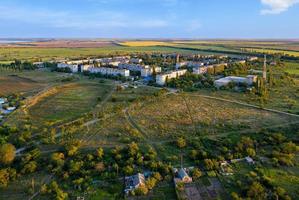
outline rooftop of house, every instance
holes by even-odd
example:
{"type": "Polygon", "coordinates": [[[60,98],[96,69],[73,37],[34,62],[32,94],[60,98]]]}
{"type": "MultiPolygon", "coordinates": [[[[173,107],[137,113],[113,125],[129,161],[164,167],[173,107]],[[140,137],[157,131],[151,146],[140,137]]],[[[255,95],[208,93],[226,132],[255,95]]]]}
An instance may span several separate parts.
{"type": "Polygon", "coordinates": [[[126,177],[126,186],[127,188],[134,187],[138,186],[138,185],[146,183],[145,182],[145,178],[143,174],[139,173],[138,174],[128,177],[126,177]]]}
{"type": "Polygon", "coordinates": [[[189,176],[186,171],[182,168],[178,171],[178,176],[181,180],[182,179],[186,177],[190,177],[189,176]]]}

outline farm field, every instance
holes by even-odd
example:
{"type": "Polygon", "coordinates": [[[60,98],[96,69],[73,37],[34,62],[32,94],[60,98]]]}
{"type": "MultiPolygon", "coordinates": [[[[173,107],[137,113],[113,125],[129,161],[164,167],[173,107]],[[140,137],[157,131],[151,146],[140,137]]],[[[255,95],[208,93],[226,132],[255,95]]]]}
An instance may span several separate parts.
{"type": "MultiPolygon", "coordinates": [[[[44,61],[65,59],[67,58],[72,59],[84,57],[90,57],[103,56],[111,54],[115,54],[136,53],[141,53],[145,52],[149,53],[154,52],[174,52],[173,48],[155,46],[151,47],[136,47],[114,46],[109,47],[95,48],[45,48],[23,47],[25,48],[16,47],[0,48],[0,61],[9,61],[15,58],[22,60],[29,60],[36,61],[40,59],[44,61]]],[[[175,50],[181,52],[193,52],[186,50],[175,50]]]]}
{"type": "Polygon", "coordinates": [[[298,57],[299,55],[299,51],[282,50],[268,49],[251,48],[242,48],[245,50],[249,52],[267,53],[268,54],[278,54],[287,55],[294,56],[298,57]]]}
{"type": "Polygon", "coordinates": [[[41,88],[45,85],[42,84],[37,82],[30,79],[25,78],[17,76],[18,75],[12,75],[8,76],[0,76],[0,96],[10,95],[11,94],[16,93],[20,93],[30,91],[41,88]]]}
{"type": "Polygon", "coordinates": [[[0,95],[7,95],[15,93],[21,93],[25,96],[31,95],[54,83],[58,82],[63,79],[67,77],[68,75],[62,73],[58,73],[46,71],[24,71],[20,72],[12,71],[2,71],[0,74],[0,95]]]}
{"type": "Polygon", "coordinates": [[[30,117],[32,123],[37,125],[48,124],[55,124],[65,122],[69,120],[78,118],[79,116],[92,110],[92,108],[96,105],[98,101],[98,97],[104,96],[109,90],[111,86],[102,85],[95,83],[83,83],[71,83],[62,85],[55,88],[51,90],[50,94],[40,98],[37,102],[28,109],[28,114],[30,117]]]}
{"type": "Polygon", "coordinates": [[[284,71],[290,74],[295,75],[299,75],[299,63],[293,63],[287,62],[286,65],[286,69],[284,71]]]}
{"type": "Polygon", "coordinates": [[[256,109],[238,105],[231,103],[208,99],[193,95],[171,95],[170,96],[155,100],[154,102],[145,102],[136,106],[131,108],[130,111],[133,119],[149,134],[146,136],[153,140],[156,138],[162,139],[172,139],[181,135],[185,135],[187,137],[199,136],[211,138],[216,138],[228,136],[240,137],[242,132],[255,132],[263,128],[277,124],[277,125],[291,122],[292,120],[296,121],[298,119],[269,112],[256,110],[256,109]]]}

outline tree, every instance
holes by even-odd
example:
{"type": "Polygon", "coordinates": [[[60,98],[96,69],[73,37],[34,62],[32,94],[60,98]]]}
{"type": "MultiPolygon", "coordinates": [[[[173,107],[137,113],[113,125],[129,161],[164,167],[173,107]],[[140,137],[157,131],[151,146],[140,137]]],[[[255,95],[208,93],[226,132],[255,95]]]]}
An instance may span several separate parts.
{"type": "Polygon", "coordinates": [[[129,144],[128,147],[128,154],[132,157],[136,155],[138,153],[139,149],[138,145],[134,142],[133,142],[129,144]]]}
{"type": "Polygon", "coordinates": [[[254,149],[252,148],[247,148],[246,151],[248,156],[253,157],[257,154],[256,153],[254,149]]]}
{"type": "Polygon", "coordinates": [[[105,170],[105,166],[103,162],[100,162],[96,164],[95,167],[96,171],[100,172],[100,173],[104,171],[105,170]]]}
{"type": "Polygon", "coordinates": [[[145,186],[141,186],[138,188],[134,190],[136,191],[134,191],[136,195],[141,196],[142,195],[146,195],[148,192],[148,188],[145,186]]]}
{"type": "Polygon", "coordinates": [[[77,161],[71,160],[69,164],[69,167],[70,173],[74,173],[79,172],[82,167],[83,167],[84,163],[83,161],[77,161]]]}
{"type": "Polygon", "coordinates": [[[154,171],[153,176],[157,181],[161,181],[163,179],[160,173],[159,172],[155,172],[154,171]]]}
{"type": "Polygon", "coordinates": [[[155,186],[157,182],[157,181],[154,177],[150,177],[146,182],[146,185],[149,190],[152,190],[155,186]]]}
{"type": "Polygon", "coordinates": [[[257,200],[262,200],[266,199],[266,196],[264,187],[258,182],[253,182],[251,186],[249,188],[247,192],[247,196],[257,200]]]}
{"type": "Polygon", "coordinates": [[[240,198],[239,195],[237,193],[233,192],[231,194],[232,199],[235,200],[242,200],[241,196],[240,198]]]}
{"type": "Polygon", "coordinates": [[[287,142],[289,143],[284,143],[282,146],[282,151],[285,153],[290,153],[288,154],[293,153],[297,151],[297,147],[296,144],[295,144],[292,142],[287,142]]]}
{"type": "Polygon", "coordinates": [[[191,150],[190,155],[190,156],[193,160],[197,160],[196,159],[198,155],[198,151],[196,150],[191,150]]]}
{"type": "Polygon", "coordinates": [[[205,159],[204,162],[205,168],[208,170],[212,170],[217,168],[218,166],[218,164],[216,160],[209,159],[205,159]]]}
{"type": "Polygon", "coordinates": [[[179,148],[184,148],[186,146],[186,142],[184,138],[181,137],[177,139],[176,143],[179,148]]]}
{"type": "Polygon", "coordinates": [[[13,162],[14,158],[15,158],[16,150],[14,145],[7,143],[0,146],[0,163],[5,164],[3,165],[7,165],[13,162]]]}
{"type": "Polygon", "coordinates": [[[62,167],[64,164],[64,159],[65,157],[63,153],[53,153],[51,156],[51,162],[57,166],[58,167],[62,167]]]}
{"type": "Polygon", "coordinates": [[[104,155],[104,152],[103,147],[102,149],[101,147],[97,149],[96,154],[99,159],[102,159],[104,155]]]}
{"type": "Polygon", "coordinates": [[[37,167],[37,163],[35,161],[31,161],[25,165],[21,171],[21,173],[25,174],[30,173],[32,173],[36,171],[37,167]]]}
{"type": "Polygon", "coordinates": [[[7,169],[0,169],[0,188],[2,188],[7,187],[7,186],[9,182],[9,173],[7,169]]]}
{"type": "Polygon", "coordinates": [[[201,177],[202,175],[202,173],[200,169],[196,168],[195,168],[192,173],[192,178],[195,180],[201,177]]]}
{"type": "Polygon", "coordinates": [[[130,166],[125,166],[123,169],[123,170],[126,175],[130,175],[133,174],[134,169],[130,166]]]}

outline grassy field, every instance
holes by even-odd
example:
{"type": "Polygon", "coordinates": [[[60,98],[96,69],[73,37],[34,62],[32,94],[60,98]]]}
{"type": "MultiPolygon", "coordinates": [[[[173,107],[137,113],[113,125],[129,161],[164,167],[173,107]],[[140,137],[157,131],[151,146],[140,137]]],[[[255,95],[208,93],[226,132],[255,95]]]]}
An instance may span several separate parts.
{"type": "Polygon", "coordinates": [[[15,93],[20,93],[25,96],[31,95],[54,83],[58,82],[68,76],[68,75],[62,73],[58,73],[45,71],[25,71],[21,72],[9,71],[4,71],[0,72],[0,95],[7,95],[15,93]]]}
{"type": "Polygon", "coordinates": [[[56,59],[75,58],[87,57],[104,56],[110,54],[117,54],[151,52],[181,52],[179,53],[188,52],[192,52],[203,53],[211,51],[216,51],[221,53],[221,51],[228,52],[239,52],[243,49],[249,51],[272,53],[279,53],[299,56],[299,52],[295,52],[299,49],[299,44],[295,42],[275,41],[216,41],[157,41],[151,40],[153,41],[126,41],[118,42],[119,46],[109,46],[93,48],[71,48],[45,47],[41,48],[37,47],[0,47],[0,63],[7,63],[17,58],[21,60],[29,60],[33,61],[44,60],[44,61],[56,59]]]}
{"type": "Polygon", "coordinates": [[[35,192],[37,192],[46,180],[50,178],[50,175],[42,171],[32,174],[26,175],[22,175],[22,177],[10,183],[8,187],[4,190],[3,191],[0,187],[0,198],[1,200],[10,199],[19,200],[28,199],[33,195],[30,193],[28,193],[28,189],[32,189],[33,185],[35,189],[35,192]]]}
{"type": "Polygon", "coordinates": [[[231,135],[240,134],[244,131],[256,131],[274,124],[283,124],[295,119],[264,111],[260,111],[255,109],[230,103],[194,96],[188,95],[174,95],[156,100],[153,102],[144,102],[144,103],[131,108],[130,112],[132,116],[141,127],[148,132],[147,137],[151,138],[151,140],[162,139],[167,140],[182,135],[190,137],[201,136],[212,138],[222,137],[231,135]]]}
{"type": "Polygon", "coordinates": [[[110,87],[105,85],[106,86],[95,83],[70,83],[57,88],[56,91],[45,97],[41,99],[33,106],[29,108],[29,114],[32,118],[32,122],[37,124],[46,122],[52,124],[60,123],[63,121],[67,121],[71,119],[75,119],[84,113],[89,112],[98,102],[97,98],[105,95],[109,91],[110,87]]]}
{"type": "Polygon", "coordinates": [[[265,49],[252,48],[245,48],[243,49],[249,52],[267,53],[268,54],[278,54],[287,55],[294,56],[298,57],[299,56],[299,52],[294,51],[282,50],[265,49]]]}
{"type": "Polygon", "coordinates": [[[141,87],[137,88],[129,88],[125,90],[121,91],[114,91],[111,96],[106,103],[97,109],[105,114],[103,115],[103,119],[89,126],[86,132],[86,127],[83,127],[77,131],[77,135],[75,137],[81,140],[83,146],[88,147],[95,147],[99,146],[109,147],[117,145],[122,145],[127,143],[136,139],[142,139],[144,136],[137,131],[132,128],[128,123],[123,110],[131,103],[137,99],[141,98],[148,95],[151,95],[159,89],[148,87],[141,87]]]}
{"type": "Polygon", "coordinates": [[[135,47],[139,47],[154,46],[161,46],[166,45],[171,43],[159,41],[126,41],[124,42],[120,42],[119,44],[124,46],[135,47]]]}
{"type": "Polygon", "coordinates": [[[4,96],[15,93],[20,93],[34,90],[43,87],[43,84],[41,84],[32,80],[17,76],[0,76],[0,96],[4,96]]]}
{"type": "Polygon", "coordinates": [[[294,63],[286,62],[286,67],[284,71],[290,74],[297,75],[299,75],[299,63],[294,63]]]}
{"type": "Polygon", "coordinates": [[[36,61],[40,59],[44,61],[56,59],[56,60],[70,58],[70,59],[75,58],[87,57],[106,56],[109,54],[117,54],[136,53],[140,53],[145,52],[149,53],[154,52],[174,52],[178,51],[183,52],[192,52],[185,50],[175,50],[171,48],[165,47],[156,46],[150,47],[152,46],[143,47],[137,46],[139,47],[119,46],[110,46],[112,47],[94,48],[33,48],[29,47],[23,48],[0,48],[0,61],[9,61],[17,58],[21,60],[29,60],[36,61]]]}

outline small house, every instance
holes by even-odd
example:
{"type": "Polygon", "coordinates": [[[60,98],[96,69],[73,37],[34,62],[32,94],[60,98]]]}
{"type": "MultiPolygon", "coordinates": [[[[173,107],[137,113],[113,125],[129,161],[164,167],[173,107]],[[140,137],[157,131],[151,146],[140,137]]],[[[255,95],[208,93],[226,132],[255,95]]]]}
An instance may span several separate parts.
{"type": "Polygon", "coordinates": [[[145,185],[145,178],[144,174],[139,173],[137,174],[132,176],[126,177],[125,178],[125,193],[128,194],[129,192],[134,190],[145,185]]]}
{"type": "Polygon", "coordinates": [[[0,98],[0,104],[4,104],[6,101],[4,98],[0,98]]]}
{"type": "Polygon", "coordinates": [[[250,157],[248,156],[246,157],[245,158],[246,162],[250,164],[254,164],[254,160],[250,157]]]}
{"type": "Polygon", "coordinates": [[[174,182],[176,186],[179,183],[191,183],[193,180],[192,179],[188,174],[184,168],[179,169],[178,172],[175,168],[176,175],[174,179],[174,182]]]}

